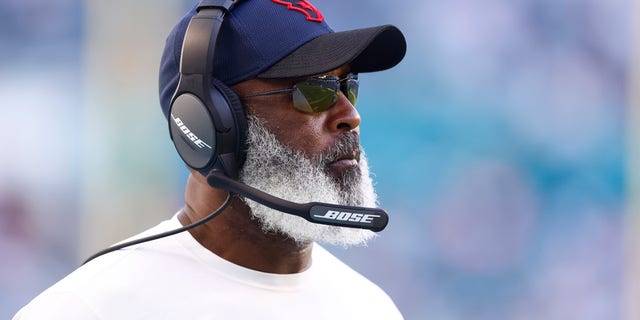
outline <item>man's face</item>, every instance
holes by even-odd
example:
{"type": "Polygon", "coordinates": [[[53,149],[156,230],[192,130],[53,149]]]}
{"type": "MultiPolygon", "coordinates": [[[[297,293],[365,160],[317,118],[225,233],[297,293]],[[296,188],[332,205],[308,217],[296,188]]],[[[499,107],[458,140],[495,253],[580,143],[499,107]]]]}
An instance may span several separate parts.
{"type": "MultiPolygon", "coordinates": [[[[344,139],[345,133],[359,138],[360,114],[345,96],[341,93],[335,105],[326,111],[318,113],[305,113],[293,107],[291,94],[283,94],[249,98],[243,101],[246,113],[261,119],[267,129],[281,142],[294,150],[301,152],[309,159],[313,159],[328,151],[337,144],[340,139],[344,139]]],[[[252,93],[288,88],[302,79],[270,80],[253,79],[234,86],[233,90],[241,96],[252,93]]],[[[359,154],[345,154],[327,164],[328,173],[335,177],[339,177],[347,171],[356,167],[359,154]]],[[[328,73],[342,77],[348,73],[348,67],[343,67],[328,73]]]]}
{"type": "MultiPolygon", "coordinates": [[[[271,96],[254,97],[244,101],[249,120],[247,160],[239,177],[246,183],[264,191],[291,201],[300,202],[316,201],[359,206],[376,206],[376,197],[369,175],[366,159],[360,148],[358,127],[360,122],[359,113],[341,93],[336,104],[326,111],[317,113],[306,113],[296,110],[292,105],[292,99],[290,93],[271,96]]],[[[371,231],[313,224],[300,218],[281,213],[247,200],[253,214],[262,222],[265,231],[284,233],[302,244],[315,240],[334,244],[349,245],[363,243],[374,235],[371,231]]],[[[250,80],[232,88],[240,95],[291,87],[296,79],[285,81],[250,80]]],[[[331,73],[342,77],[349,70],[342,68],[331,73]]]]}

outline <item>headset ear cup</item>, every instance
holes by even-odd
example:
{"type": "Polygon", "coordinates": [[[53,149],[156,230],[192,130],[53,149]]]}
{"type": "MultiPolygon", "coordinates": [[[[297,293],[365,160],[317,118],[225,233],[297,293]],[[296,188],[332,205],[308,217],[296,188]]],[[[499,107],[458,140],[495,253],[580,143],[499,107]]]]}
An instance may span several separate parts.
{"type": "Polygon", "coordinates": [[[210,167],[217,156],[216,130],[210,114],[209,109],[201,99],[192,93],[181,93],[175,98],[171,104],[168,115],[170,136],[179,155],[189,167],[199,170],[210,167]]]}
{"type": "Polygon", "coordinates": [[[214,78],[213,81],[214,86],[225,96],[234,119],[236,130],[236,147],[235,149],[237,165],[238,170],[242,167],[246,158],[246,139],[248,127],[247,120],[244,108],[237,94],[230,88],[222,82],[214,78]]]}

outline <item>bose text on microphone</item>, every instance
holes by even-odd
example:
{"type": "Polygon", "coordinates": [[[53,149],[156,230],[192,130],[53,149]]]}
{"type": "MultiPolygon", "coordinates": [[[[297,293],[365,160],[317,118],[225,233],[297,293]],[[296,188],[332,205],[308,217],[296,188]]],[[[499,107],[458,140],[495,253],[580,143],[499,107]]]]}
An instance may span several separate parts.
{"type": "Polygon", "coordinates": [[[301,217],[311,222],[329,225],[358,228],[367,229],[377,232],[382,231],[386,226],[388,222],[388,214],[382,209],[351,206],[314,202],[301,204],[285,200],[266,193],[230,178],[217,170],[213,170],[207,177],[207,182],[213,187],[226,190],[243,196],[276,210],[301,217]]]}

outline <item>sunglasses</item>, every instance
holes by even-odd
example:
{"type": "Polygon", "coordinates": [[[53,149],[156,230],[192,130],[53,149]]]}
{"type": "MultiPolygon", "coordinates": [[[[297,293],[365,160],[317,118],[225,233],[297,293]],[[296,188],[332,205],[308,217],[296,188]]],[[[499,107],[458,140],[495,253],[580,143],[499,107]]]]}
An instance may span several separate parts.
{"type": "Polygon", "coordinates": [[[296,83],[290,88],[275,90],[264,92],[245,95],[240,97],[242,99],[261,96],[292,93],[293,106],[300,111],[308,113],[316,113],[325,111],[332,107],[337,101],[341,91],[355,107],[357,99],[359,83],[357,74],[349,73],[346,77],[341,79],[337,76],[333,75],[326,75],[309,78],[301,82],[296,83]]]}

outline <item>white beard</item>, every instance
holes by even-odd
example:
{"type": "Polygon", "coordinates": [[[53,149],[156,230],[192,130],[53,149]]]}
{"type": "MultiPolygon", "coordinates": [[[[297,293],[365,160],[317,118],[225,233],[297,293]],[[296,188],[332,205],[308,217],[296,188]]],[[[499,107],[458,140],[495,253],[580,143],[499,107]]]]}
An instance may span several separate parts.
{"type": "MultiPolygon", "coordinates": [[[[322,202],[345,205],[372,207],[377,205],[377,198],[369,172],[369,168],[364,152],[360,151],[359,170],[355,169],[339,181],[325,173],[325,160],[317,160],[315,165],[301,153],[293,150],[276,139],[274,135],[265,128],[260,119],[253,116],[248,116],[247,157],[243,168],[240,173],[240,180],[249,185],[270,194],[290,201],[302,203],[311,202],[322,202]]],[[[245,198],[244,200],[250,208],[254,217],[260,221],[264,232],[273,232],[287,235],[300,246],[315,241],[346,247],[353,245],[364,245],[369,240],[375,237],[375,233],[369,230],[325,225],[312,223],[300,217],[280,212],[245,198]]]]}

